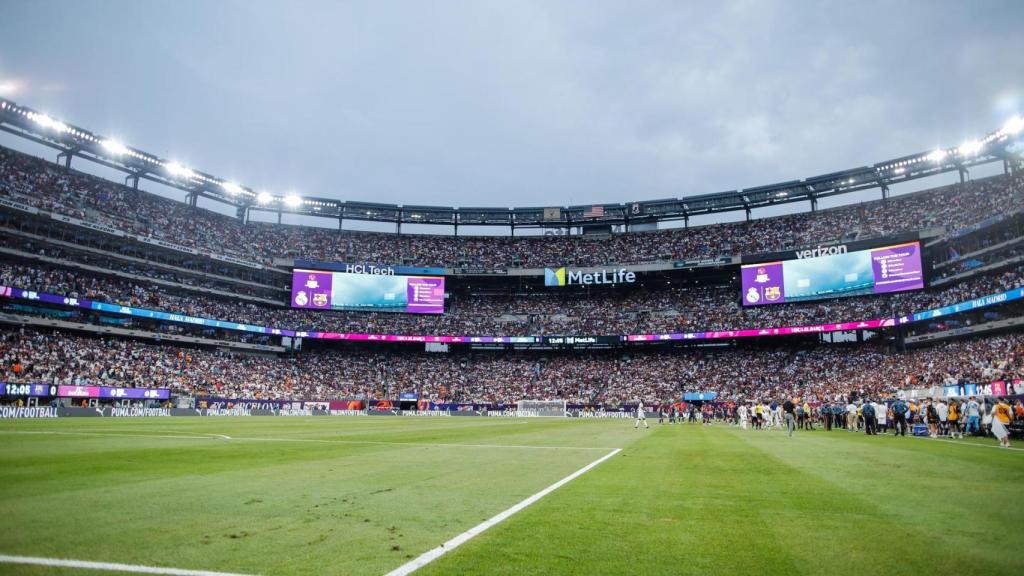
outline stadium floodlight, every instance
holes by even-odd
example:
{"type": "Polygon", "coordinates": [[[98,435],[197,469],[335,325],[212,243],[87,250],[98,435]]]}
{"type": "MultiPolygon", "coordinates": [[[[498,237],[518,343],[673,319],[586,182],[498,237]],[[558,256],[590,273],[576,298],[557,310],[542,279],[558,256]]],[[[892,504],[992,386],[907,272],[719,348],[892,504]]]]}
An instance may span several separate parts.
{"type": "Polygon", "coordinates": [[[243,190],[241,186],[233,182],[225,182],[220,185],[228,192],[233,195],[237,195],[243,192],[243,190]]]}
{"type": "Polygon", "coordinates": [[[927,160],[928,159],[934,162],[940,162],[944,159],[947,154],[945,150],[940,149],[936,149],[927,156],[927,160]]]}
{"type": "Polygon", "coordinates": [[[175,177],[180,177],[188,179],[195,177],[195,173],[190,169],[176,162],[170,162],[165,165],[165,167],[170,174],[175,177]]]}
{"type": "Polygon", "coordinates": [[[965,156],[970,155],[974,155],[978,153],[981,149],[983,145],[980,141],[976,140],[972,140],[962,143],[958,149],[958,153],[965,156]]]}
{"type": "Polygon", "coordinates": [[[260,192],[257,196],[257,201],[261,204],[268,204],[273,199],[272,195],[266,192],[260,192]]]}
{"type": "Polygon", "coordinates": [[[36,123],[45,128],[50,128],[60,132],[64,132],[68,130],[67,125],[44,114],[36,114],[34,113],[29,116],[36,123]]]}
{"type": "Polygon", "coordinates": [[[297,207],[302,204],[302,199],[295,195],[287,195],[283,200],[286,205],[293,208],[297,207]]]}
{"type": "Polygon", "coordinates": [[[1017,116],[1006,122],[1002,129],[1002,132],[1007,135],[1015,135],[1021,132],[1024,127],[1024,117],[1017,116]]]}
{"type": "Polygon", "coordinates": [[[129,152],[128,148],[123,144],[116,140],[109,139],[101,142],[101,146],[106,150],[111,153],[117,155],[121,155],[125,154],[129,152]]]}

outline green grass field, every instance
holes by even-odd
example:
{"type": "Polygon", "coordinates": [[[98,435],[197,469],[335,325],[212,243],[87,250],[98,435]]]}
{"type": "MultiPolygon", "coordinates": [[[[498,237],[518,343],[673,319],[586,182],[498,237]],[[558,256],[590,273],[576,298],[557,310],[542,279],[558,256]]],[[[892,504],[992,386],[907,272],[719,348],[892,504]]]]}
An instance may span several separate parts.
{"type": "MultiPolygon", "coordinates": [[[[383,575],[617,449],[622,451],[529,507],[417,571],[416,575],[459,574],[1005,574],[1024,573],[1024,559],[1017,548],[1024,534],[1018,498],[1024,483],[1024,451],[989,449],[996,441],[962,443],[807,431],[790,440],[784,433],[743,431],[725,426],[675,425],[636,431],[627,420],[355,418],[254,418],[74,419],[0,422],[0,554],[146,565],[274,576],[290,574],[383,575]]],[[[0,574],[101,574],[91,570],[0,564],[0,574]]]]}

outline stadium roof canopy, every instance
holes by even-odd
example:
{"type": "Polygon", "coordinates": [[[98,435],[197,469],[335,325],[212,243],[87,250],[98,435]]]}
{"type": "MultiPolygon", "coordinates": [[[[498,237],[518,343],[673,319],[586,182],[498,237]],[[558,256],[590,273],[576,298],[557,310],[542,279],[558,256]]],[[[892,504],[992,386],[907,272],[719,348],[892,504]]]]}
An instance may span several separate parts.
{"type": "Polygon", "coordinates": [[[829,174],[745,189],[656,200],[641,200],[612,204],[536,207],[461,207],[397,205],[306,196],[280,195],[260,191],[179,164],[72,125],[0,97],[0,129],[59,151],[58,158],[68,168],[74,156],[126,173],[125,184],[137,187],[140,180],[148,180],[186,191],[193,206],[198,196],[236,207],[239,218],[245,218],[251,209],[345,220],[357,220],[404,224],[423,224],[461,226],[560,227],[594,224],[631,224],[688,219],[692,216],[745,210],[748,219],[752,209],[787,203],[808,202],[814,211],[820,198],[872,189],[880,190],[883,198],[888,195],[890,185],[956,171],[964,181],[970,167],[1002,161],[1005,169],[1021,160],[1009,150],[1010,141],[1024,128],[1024,118],[1015,117],[999,130],[955,147],[923,152],[829,174]]]}

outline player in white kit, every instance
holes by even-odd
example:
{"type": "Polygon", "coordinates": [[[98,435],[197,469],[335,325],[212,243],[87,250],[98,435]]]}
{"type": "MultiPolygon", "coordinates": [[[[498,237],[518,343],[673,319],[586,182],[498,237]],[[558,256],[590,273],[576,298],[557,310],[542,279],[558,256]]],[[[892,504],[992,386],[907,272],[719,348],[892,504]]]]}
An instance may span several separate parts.
{"type": "Polygon", "coordinates": [[[738,412],[740,427],[745,430],[747,429],[748,415],[748,411],[746,405],[742,404],[738,407],[738,412]]]}
{"type": "Polygon", "coordinates": [[[642,420],[645,428],[650,428],[646,421],[646,419],[644,407],[641,400],[638,404],[636,411],[636,418],[635,429],[637,429],[642,420]]]}

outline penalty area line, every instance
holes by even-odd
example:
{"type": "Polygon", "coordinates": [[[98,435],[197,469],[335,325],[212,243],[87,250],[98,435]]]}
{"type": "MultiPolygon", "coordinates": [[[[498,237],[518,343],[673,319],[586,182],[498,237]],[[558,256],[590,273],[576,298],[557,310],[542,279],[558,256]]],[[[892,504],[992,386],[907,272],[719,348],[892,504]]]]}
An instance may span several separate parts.
{"type": "Polygon", "coordinates": [[[616,448],[611,452],[522,501],[462,533],[431,550],[389,572],[384,576],[406,576],[421,568],[487,530],[538,501],[547,495],[575,479],[619,453],[622,448],[616,448]]]}
{"type": "Polygon", "coordinates": [[[36,557],[0,555],[0,563],[83,569],[102,571],[124,572],[140,574],[155,574],[177,576],[250,576],[244,574],[182,569],[113,563],[36,557]]]}

